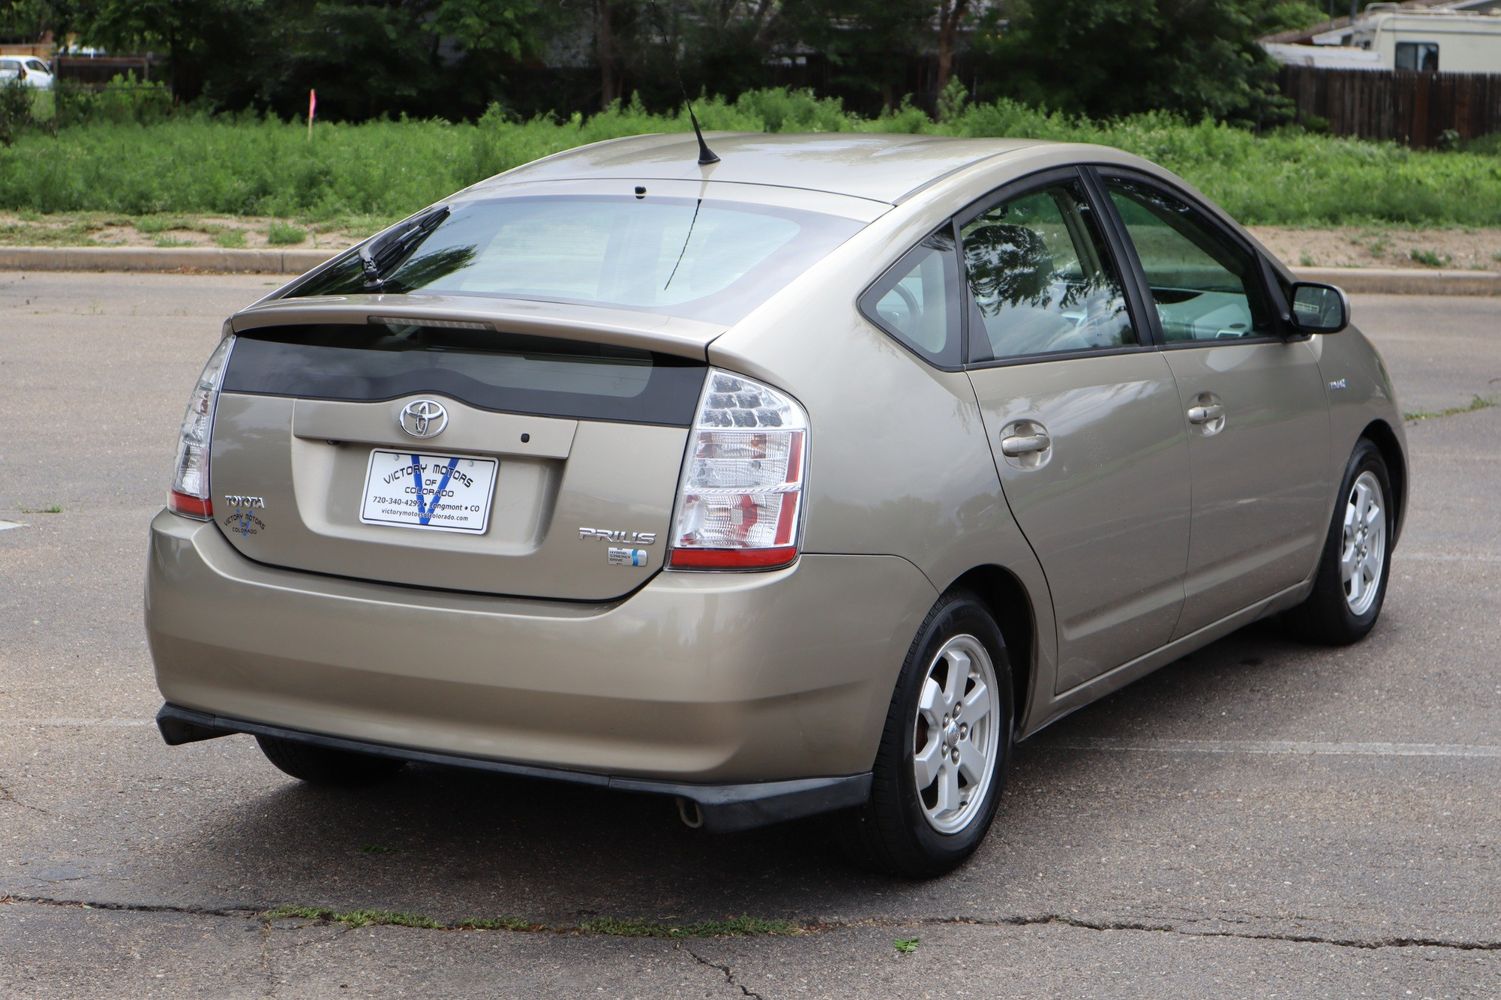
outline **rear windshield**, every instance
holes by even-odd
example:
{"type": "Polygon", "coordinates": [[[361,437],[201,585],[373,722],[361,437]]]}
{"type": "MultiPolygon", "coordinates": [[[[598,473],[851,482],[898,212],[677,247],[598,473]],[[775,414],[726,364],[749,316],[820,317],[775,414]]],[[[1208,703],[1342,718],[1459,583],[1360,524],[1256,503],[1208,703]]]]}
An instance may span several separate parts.
{"type": "Polygon", "coordinates": [[[229,392],[364,402],[387,400],[418,393],[439,393],[486,410],[607,421],[686,426],[693,417],[706,369],[703,362],[636,349],[558,339],[461,329],[371,324],[295,326],[251,330],[238,335],[222,387],[229,392]]]}
{"type": "MultiPolygon", "coordinates": [[[[725,324],[737,321],[861,228],[863,223],[837,216],[746,203],[657,197],[566,196],[505,198],[460,204],[387,278],[384,291],[484,295],[642,310],[725,324]]],[[[358,256],[352,254],[289,292],[290,297],[367,292],[358,256]]]]}

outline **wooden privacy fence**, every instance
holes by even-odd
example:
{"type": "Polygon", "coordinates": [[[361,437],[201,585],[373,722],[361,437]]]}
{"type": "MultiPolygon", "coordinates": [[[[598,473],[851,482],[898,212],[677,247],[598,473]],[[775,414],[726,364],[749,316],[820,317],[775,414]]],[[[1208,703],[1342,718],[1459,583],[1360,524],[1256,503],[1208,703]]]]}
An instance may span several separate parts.
{"type": "Polygon", "coordinates": [[[1300,66],[1283,66],[1281,73],[1282,90],[1294,102],[1299,121],[1312,116],[1326,120],[1332,133],[1371,139],[1393,140],[1420,148],[1436,146],[1447,131],[1465,140],[1501,130],[1501,75],[1424,73],[1413,71],[1333,70],[1300,66]]]}

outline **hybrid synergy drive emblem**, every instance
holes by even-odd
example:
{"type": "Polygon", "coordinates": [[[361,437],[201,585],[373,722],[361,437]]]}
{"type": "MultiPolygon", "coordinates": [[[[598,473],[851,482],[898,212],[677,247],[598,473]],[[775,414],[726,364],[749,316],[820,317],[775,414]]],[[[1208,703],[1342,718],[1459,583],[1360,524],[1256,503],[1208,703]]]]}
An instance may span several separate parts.
{"type": "Polygon", "coordinates": [[[422,438],[430,438],[442,432],[447,425],[448,417],[445,407],[436,401],[429,399],[419,399],[406,405],[399,414],[399,424],[403,430],[415,437],[422,438]]]}

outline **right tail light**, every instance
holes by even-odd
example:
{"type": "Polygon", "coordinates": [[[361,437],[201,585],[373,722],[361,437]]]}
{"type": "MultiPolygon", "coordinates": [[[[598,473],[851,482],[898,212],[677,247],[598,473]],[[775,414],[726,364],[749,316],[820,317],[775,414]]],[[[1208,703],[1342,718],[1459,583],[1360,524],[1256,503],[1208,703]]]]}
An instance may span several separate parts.
{"type": "Polygon", "coordinates": [[[790,397],[757,381],[717,369],[710,369],[690,439],[678,494],[669,567],[676,569],[771,569],[791,564],[799,554],[803,485],[806,479],[808,423],[805,411],[790,397]]]}

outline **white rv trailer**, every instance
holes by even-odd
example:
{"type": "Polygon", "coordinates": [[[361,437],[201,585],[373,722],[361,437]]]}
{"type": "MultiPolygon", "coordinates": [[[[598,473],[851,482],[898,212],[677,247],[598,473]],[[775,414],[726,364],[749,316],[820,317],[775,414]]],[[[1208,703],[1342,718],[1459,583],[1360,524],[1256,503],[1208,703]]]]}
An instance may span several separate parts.
{"type": "Polygon", "coordinates": [[[1398,9],[1395,4],[1377,4],[1366,9],[1366,16],[1355,21],[1350,37],[1350,45],[1376,53],[1380,68],[1449,73],[1501,73],[1501,16],[1436,9],[1398,9]]]}

